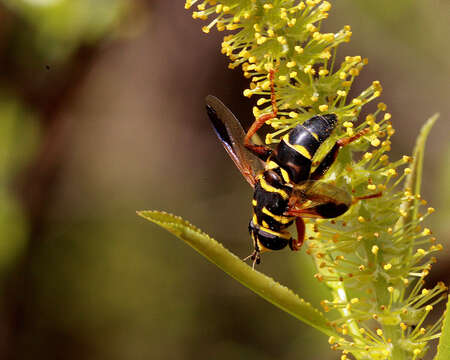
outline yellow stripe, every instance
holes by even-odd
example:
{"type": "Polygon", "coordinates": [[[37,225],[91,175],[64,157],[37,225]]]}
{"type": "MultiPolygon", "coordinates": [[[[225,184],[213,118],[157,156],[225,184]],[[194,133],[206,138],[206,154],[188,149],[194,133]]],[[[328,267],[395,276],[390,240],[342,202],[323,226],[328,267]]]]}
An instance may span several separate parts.
{"type": "Polygon", "coordinates": [[[253,214],[252,220],[254,224],[258,224],[257,219],[257,218],[256,214],[253,214]]]}
{"type": "Polygon", "coordinates": [[[268,228],[269,226],[267,222],[263,220],[262,223],[263,227],[264,227],[268,228]]]}
{"type": "Polygon", "coordinates": [[[290,179],[287,171],[280,167],[281,172],[283,179],[286,183],[289,183],[290,181],[290,179]]]}
{"type": "Polygon", "coordinates": [[[265,167],[266,170],[272,170],[277,168],[280,166],[277,163],[271,160],[271,161],[268,162],[265,167]]]}
{"type": "Polygon", "coordinates": [[[312,155],[309,152],[304,146],[300,145],[294,145],[289,142],[289,134],[288,134],[283,137],[283,141],[290,147],[301,154],[302,155],[306,158],[310,160],[312,159],[312,155]]]}
{"type": "Polygon", "coordinates": [[[252,201],[252,205],[255,206],[257,206],[257,202],[254,198],[252,201]]]}
{"type": "Polygon", "coordinates": [[[319,141],[319,138],[317,134],[307,129],[312,136],[318,141],[319,141]]]}
{"type": "Polygon", "coordinates": [[[268,184],[262,176],[259,177],[260,183],[263,189],[269,192],[273,192],[277,193],[281,195],[283,199],[287,200],[289,197],[287,193],[283,190],[282,189],[278,189],[268,184]]]}
{"type": "Polygon", "coordinates": [[[267,215],[273,218],[277,221],[282,224],[286,224],[290,222],[292,220],[288,217],[277,215],[276,215],[272,213],[265,207],[263,207],[262,212],[267,215]]]}

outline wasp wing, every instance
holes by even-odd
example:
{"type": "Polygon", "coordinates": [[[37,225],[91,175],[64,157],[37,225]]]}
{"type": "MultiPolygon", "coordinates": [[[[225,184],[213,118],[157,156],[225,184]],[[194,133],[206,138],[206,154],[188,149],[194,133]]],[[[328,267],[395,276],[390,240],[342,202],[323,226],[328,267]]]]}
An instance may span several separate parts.
{"type": "Polygon", "coordinates": [[[264,169],[264,162],[247,150],[244,146],[245,133],[240,123],[230,110],[217,98],[209,94],[205,99],[207,113],[212,123],[214,129],[218,137],[222,143],[225,149],[232,159],[244,177],[253,188],[255,185],[255,176],[264,169]]]}
{"type": "Polygon", "coordinates": [[[289,200],[289,208],[286,213],[287,215],[296,216],[318,218],[334,218],[340,216],[348,210],[352,203],[352,197],[347,191],[325,182],[309,180],[296,185],[295,184],[289,200]]]}

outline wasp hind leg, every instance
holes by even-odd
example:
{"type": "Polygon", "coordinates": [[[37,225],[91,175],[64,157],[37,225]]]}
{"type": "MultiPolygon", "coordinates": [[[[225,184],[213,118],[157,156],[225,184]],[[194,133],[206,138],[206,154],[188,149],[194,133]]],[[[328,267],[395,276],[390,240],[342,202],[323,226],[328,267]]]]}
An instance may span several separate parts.
{"type": "Polygon", "coordinates": [[[254,250],[252,254],[251,254],[242,260],[245,262],[249,259],[253,260],[252,267],[253,271],[255,267],[255,265],[259,265],[261,261],[261,257],[260,252],[259,250],[254,250]]]}
{"type": "Polygon", "coordinates": [[[274,118],[277,116],[278,110],[276,103],[275,91],[274,84],[274,78],[275,70],[271,69],[269,73],[269,78],[271,89],[271,96],[272,112],[261,116],[254,122],[246,134],[244,141],[244,145],[247,149],[260,158],[265,162],[272,152],[272,150],[270,147],[263,145],[257,145],[252,143],[251,140],[252,136],[269,120],[274,118]]]}
{"type": "Polygon", "coordinates": [[[305,235],[305,225],[304,221],[301,217],[297,217],[296,219],[297,237],[297,241],[293,238],[290,239],[289,244],[291,250],[294,251],[298,251],[301,247],[304,241],[305,235]]]}

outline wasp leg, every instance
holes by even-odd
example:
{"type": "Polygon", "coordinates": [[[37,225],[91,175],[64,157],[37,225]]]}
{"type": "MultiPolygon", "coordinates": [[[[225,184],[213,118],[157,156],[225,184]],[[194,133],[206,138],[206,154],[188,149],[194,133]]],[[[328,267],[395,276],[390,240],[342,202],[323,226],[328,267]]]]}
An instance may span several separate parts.
{"type": "Polygon", "coordinates": [[[298,237],[297,235],[297,241],[295,241],[292,237],[289,244],[292,251],[298,251],[301,247],[304,241],[305,235],[305,224],[302,218],[297,216],[296,221],[296,225],[298,237]]]}
{"type": "Polygon", "coordinates": [[[276,103],[275,91],[274,86],[274,78],[275,70],[271,69],[269,73],[269,77],[271,89],[271,96],[272,112],[261,116],[254,122],[248,131],[244,139],[244,146],[253,153],[264,161],[271,155],[272,151],[270,147],[263,145],[256,145],[251,142],[252,136],[269,120],[277,116],[278,110],[276,103]]]}
{"type": "Polygon", "coordinates": [[[359,201],[362,200],[370,199],[375,198],[381,197],[383,194],[382,192],[378,192],[378,193],[363,196],[355,197],[353,199],[353,204],[354,204],[359,201]]]}
{"type": "Polygon", "coordinates": [[[333,147],[324,158],[315,170],[310,177],[311,180],[317,180],[323,177],[336,159],[340,149],[345,146],[355,141],[361,137],[369,132],[369,127],[359,132],[353,136],[340,139],[336,143],[333,147]]]}
{"type": "Polygon", "coordinates": [[[253,260],[252,267],[253,271],[255,267],[255,264],[260,264],[261,260],[260,252],[257,250],[254,251],[254,252],[242,260],[245,262],[249,259],[253,260]]]}

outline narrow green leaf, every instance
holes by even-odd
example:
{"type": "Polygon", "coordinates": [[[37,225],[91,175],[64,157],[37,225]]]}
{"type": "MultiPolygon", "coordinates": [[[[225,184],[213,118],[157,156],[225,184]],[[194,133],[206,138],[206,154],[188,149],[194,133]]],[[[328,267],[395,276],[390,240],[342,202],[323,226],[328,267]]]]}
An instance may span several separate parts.
{"type": "Polygon", "coordinates": [[[164,212],[152,211],[140,211],[136,213],[149,221],[156,223],[181,239],[236,280],[276,306],[300,320],[329,336],[340,337],[332,327],[328,325],[328,321],[322,313],[290,290],[276,282],[271,278],[255,270],[229,251],[221,244],[202,231],[181,218],[164,212]]]}
{"type": "MultiPolygon", "coordinates": [[[[416,142],[413,154],[413,161],[411,167],[411,173],[407,175],[404,185],[404,189],[410,191],[414,195],[420,195],[420,189],[421,189],[423,165],[425,147],[427,138],[430,132],[432,127],[439,116],[439,114],[435,114],[427,120],[427,121],[422,127],[416,142]]],[[[416,218],[418,213],[418,204],[419,200],[415,199],[414,201],[405,201],[400,207],[409,215],[400,218],[397,228],[401,228],[406,223],[416,218]]]]}
{"type": "Polygon", "coordinates": [[[443,326],[437,353],[435,360],[446,360],[450,359],[450,318],[449,313],[450,303],[450,299],[449,299],[446,310],[444,314],[443,326]]]}

